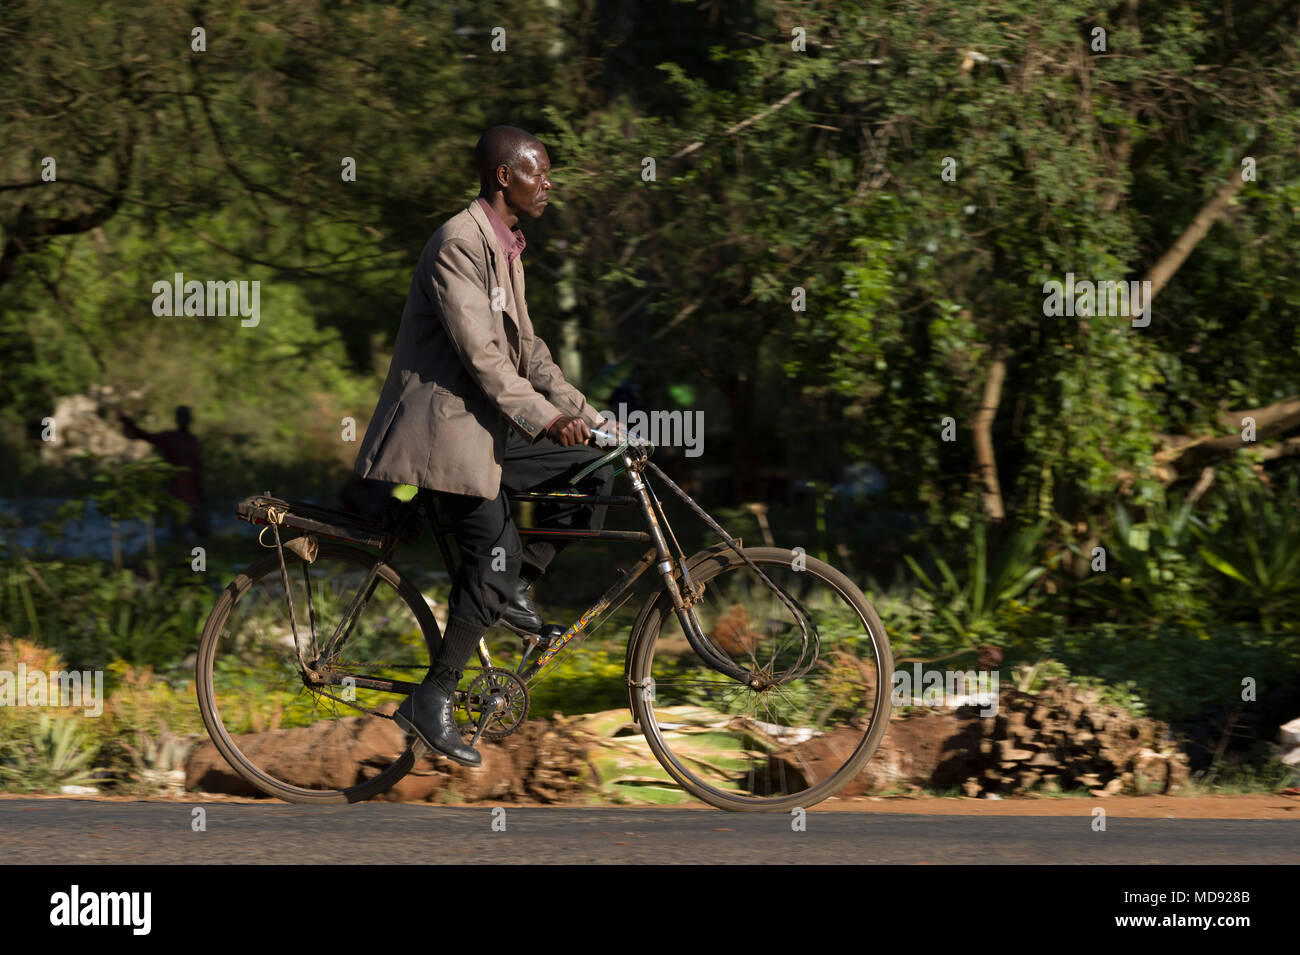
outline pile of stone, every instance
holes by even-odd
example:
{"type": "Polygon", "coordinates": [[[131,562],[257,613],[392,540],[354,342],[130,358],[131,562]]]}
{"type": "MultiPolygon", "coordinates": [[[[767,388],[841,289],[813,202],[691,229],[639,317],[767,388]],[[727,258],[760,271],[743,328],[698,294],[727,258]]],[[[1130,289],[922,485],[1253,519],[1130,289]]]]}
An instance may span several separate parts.
{"type": "MultiPolygon", "coordinates": [[[[840,795],[850,796],[884,792],[960,789],[966,796],[992,798],[1031,792],[1061,792],[1087,789],[1096,794],[1175,792],[1188,782],[1188,761],[1170,740],[1167,723],[1132,716],[1120,707],[1100,705],[1093,693],[1056,680],[1035,695],[1002,688],[994,715],[983,717],[979,706],[909,708],[905,715],[897,713],[874,757],[840,795]]],[[[860,740],[860,730],[842,728],[776,755],[787,775],[819,777],[841,765],[860,740]]]]}
{"type": "Polygon", "coordinates": [[[1171,740],[1167,723],[1132,715],[1120,706],[1101,706],[1096,693],[1055,680],[1036,695],[1007,689],[1002,690],[996,715],[979,718],[973,708],[958,709],[958,718],[966,717],[967,751],[973,755],[971,770],[961,785],[966,795],[1019,795],[1033,790],[1055,792],[1085,788],[1098,795],[1174,792],[1185,786],[1188,776],[1188,761],[1171,740]]]}

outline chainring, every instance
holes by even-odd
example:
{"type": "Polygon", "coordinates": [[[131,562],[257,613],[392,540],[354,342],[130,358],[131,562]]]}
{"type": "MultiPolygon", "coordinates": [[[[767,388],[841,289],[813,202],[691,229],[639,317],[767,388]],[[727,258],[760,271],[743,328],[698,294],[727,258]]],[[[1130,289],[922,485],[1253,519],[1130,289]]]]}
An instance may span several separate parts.
{"type": "Polygon", "coordinates": [[[520,677],[512,671],[496,667],[466,667],[467,671],[480,671],[463,695],[463,708],[470,725],[467,729],[471,731],[476,728],[488,702],[495,697],[504,704],[489,717],[481,736],[492,739],[501,739],[514,733],[527,719],[530,703],[530,696],[526,685],[520,677]]]}

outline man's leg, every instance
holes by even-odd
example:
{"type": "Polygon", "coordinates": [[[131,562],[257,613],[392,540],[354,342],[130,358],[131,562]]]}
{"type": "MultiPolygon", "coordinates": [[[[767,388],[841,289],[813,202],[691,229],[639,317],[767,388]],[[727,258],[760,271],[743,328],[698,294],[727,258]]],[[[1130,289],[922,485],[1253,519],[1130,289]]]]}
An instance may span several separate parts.
{"type": "MultiPolygon", "coordinates": [[[[512,430],[507,439],[504,455],[502,485],[509,492],[560,490],[579,490],[585,493],[607,495],[612,492],[614,484],[614,465],[607,464],[583,480],[579,487],[571,487],[568,482],[576,474],[604,454],[607,450],[584,445],[562,446],[544,436],[531,444],[512,430]]],[[[535,511],[536,527],[550,529],[602,529],[608,506],[591,506],[580,504],[537,504],[535,511]]],[[[521,572],[524,580],[535,581],[544,573],[556,555],[572,541],[531,536],[523,548],[521,572]]]]}
{"type": "Polygon", "coordinates": [[[519,536],[510,515],[508,502],[503,491],[494,500],[443,493],[437,495],[437,507],[455,536],[461,559],[451,591],[448,617],[441,644],[423,684],[397,710],[403,726],[413,723],[428,744],[440,752],[467,765],[477,765],[482,761],[477,752],[462,742],[451,715],[451,699],[466,667],[485,631],[497,621],[519,573],[521,550],[519,536]]]}
{"type": "MultiPolygon", "coordinates": [[[[604,453],[586,445],[564,447],[544,437],[531,444],[512,432],[507,439],[504,455],[502,485],[508,492],[574,489],[589,493],[608,494],[613,489],[613,465],[607,465],[585,478],[579,487],[571,488],[568,481],[604,453]]],[[[544,621],[531,599],[530,588],[544,573],[558,552],[571,542],[531,535],[523,548],[521,573],[512,583],[512,590],[503,612],[504,620],[517,630],[538,634],[544,627],[544,621]]],[[[600,529],[603,525],[607,506],[592,507],[580,504],[537,504],[535,512],[535,526],[548,529],[600,529]]]]}
{"type": "Polygon", "coordinates": [[[496,622],[512,581],[519,571],[522,550],[519,535],[510,513],[508,501],[503,489],[493,500],[446,493],[437,494],[437,506],[454,534],[461,559],[450,596],[449,620],[455,618],[485,630],[496,622]]]}

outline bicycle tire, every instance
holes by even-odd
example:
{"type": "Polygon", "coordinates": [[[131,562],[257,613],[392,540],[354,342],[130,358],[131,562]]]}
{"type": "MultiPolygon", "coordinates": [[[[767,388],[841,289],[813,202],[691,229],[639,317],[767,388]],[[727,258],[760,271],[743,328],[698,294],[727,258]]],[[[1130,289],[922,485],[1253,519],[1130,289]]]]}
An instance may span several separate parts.
{"type": "MultiPolygon", "coordinates": [[[[724,788],[718,784],[717,765],[722,759],[702,759],[687,752],[691,737],[675,731],[673,704],[665,701],[664,687],[681,685],[683,694],[690,683],[712,683],[729,692],[727,707],[738,695],[757,692],[713,670],[711,680],[680,680],[662,675],[690,665],[703,672],[706,667],[693,651],[684,651],[685,640],[667,589],[661,589],[648,600],[629,640],[626,670],[633,713],[652,752],[669,776],[690,794],[715,807],[730,811],[783,811],[810,807],[843,790],[873,757],[888,726],[891,704],[892,655],[884,626],[864,595],[845,575],[819,559],[797,555],[803,569],[781,581],[779,571],[794,567],[795,553],[781,548],[749,547],[742,552],[805,605],[810,602],[808,583],[815,582],[813,597],[824,602],[832,595],[849,610],[837,610],[852,629],[854,616],[863,633],[838,642],[852,646],[867,642],[875,683],[862,698],[870,701],[864,724],[845,736],[861,731],[861,739],[834,771],[795,791],[773,792],[771,764],[780,766],[782,779],[798,777],[800,772],[784,773],[806,742],[829,735],[824,732],[798,740],[805,729],[757,720],[744,714],[731,715],[725,724],[716,721],[713,727],[743,725],[747,718],[769,736],[768,779],[760,784],[751,770],[747,784],[724,788]],[[634,688],[645,687],[647,678],[654,680],[652,700],[634,688]],[[784,736],[798,741],[781,747],[771,741],[784,736]],[[707,765],[713,774],[706,776],[699,767],[707,765]],[[662,661],[655,665],[657,651],[662,661]]],[[[705,586],[696,610],[705,634],[711,630],[707,601],[714,601],[727,590],[720,580],[724,575],[743,574],[775,602],[777,598],[735,552],[728,550],[690,559],[692,581],[705,586]]],[[[821,658],[835,654],[827,640],[834,635],[819,626],[821,658]]],[[[792,644],[798,629],[784,622],[785,643],[792,644]]],[[[749,624],[742,637],[758,634],[758,626],[749,624]]],[[[774,619],[765,621],[776,642],[774,619]]],[[[743,666],[743,653],[728,653],[743,666]]],[[[819,607],[806,607],[816,620],[819,607]]],[[[745,752],[743,728],[738,751],[745,752]]],[[[827,668],[820,665],[805,680],[827,668]]],[[[864,686],[873,681],[863,673],[864,686]]],[[[803,771],[812,776],[805,761],[803,771]]],[[[737,647],[746,641],[736,637],[737,647]]]]}
{"type": "MultiPolygon", "coordinates": [[[[306,787],[278,777],[241,749],[224,721],[215,676],[216,661],[225,635],[233,648],[238,638],[232,635],[231,615],[257,586],[266,582],[269,590],[279,589],[280,604],[284,603],[279,557],[272,554],[241,572],[225,589],[210,614],[203,631],[196,660],[196,684],[202,718],[215,747],[242,778],[264,793],[294,803],[317,804],[351,803],[369,799],[386,791],[409,773],[428,748],[417,738],[410,742],[400,756],[372,778],[335,789],[306,787]]],[[[376,593],[381,582],[408,609],[425,645],[420,654],[427,655],[429,647],[438,647],[441,637],[437,623],[417,586],[387,564],[379,566],[376,593]]],[[[367,574],[380,559],[365,551],[331,541],[320,541],[316,558],[308,570],[332,563],[348,565],[367,574]]],[[[302,572],[303,559],[287,550],[283,553],[291,581],[302,572]]],[[[297,607],[300,628],[309,625],[306,608],[297,607]]],[[[292,650],[286,649],[293,667],[297,664],[292,650]]],[[[416,659],[414,647],[408,658],[416,659]]],[[[413,678],[418,683],[423,673],[413,678]]]]}

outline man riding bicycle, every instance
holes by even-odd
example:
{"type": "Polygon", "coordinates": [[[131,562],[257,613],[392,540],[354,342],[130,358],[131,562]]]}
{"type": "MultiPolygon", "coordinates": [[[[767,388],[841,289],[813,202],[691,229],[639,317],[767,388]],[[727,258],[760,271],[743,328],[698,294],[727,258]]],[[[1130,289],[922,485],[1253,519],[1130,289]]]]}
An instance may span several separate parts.
{"type": "MultiPolygon", "coordinates": [[[[541,217],[548,201],[550,159],[542,143],[522,129],[497,125],[482,135],[473,152],[482,191],[469,207],[446,221],[425,245],[412,280],[388,374],[353,468],[362,476],[431,490],[458,543],[461,560],[453,585],[442,645],[423,682],[400,706],[394,718],[433,749],[467,766],[480,765],[481,755],[463,741],[452,717],[452,697],[465,667],[486,630],[500,621],[523,633],[538,634],[544,626],[528,592],[566,542],[535,538],[522,547],[506,494],[560,486],[601,454],[586,444],[592,427],[614,429],[565,378],[528,318],[520,254],[527,244],[517,222],[541,217]]],[[[600,529],[606,508],[552,506],[538,509],[538,527],[600,529]]],[[[607,495],[612,489],[613,465],[595,470],[582,490],[607,495]]]]}

